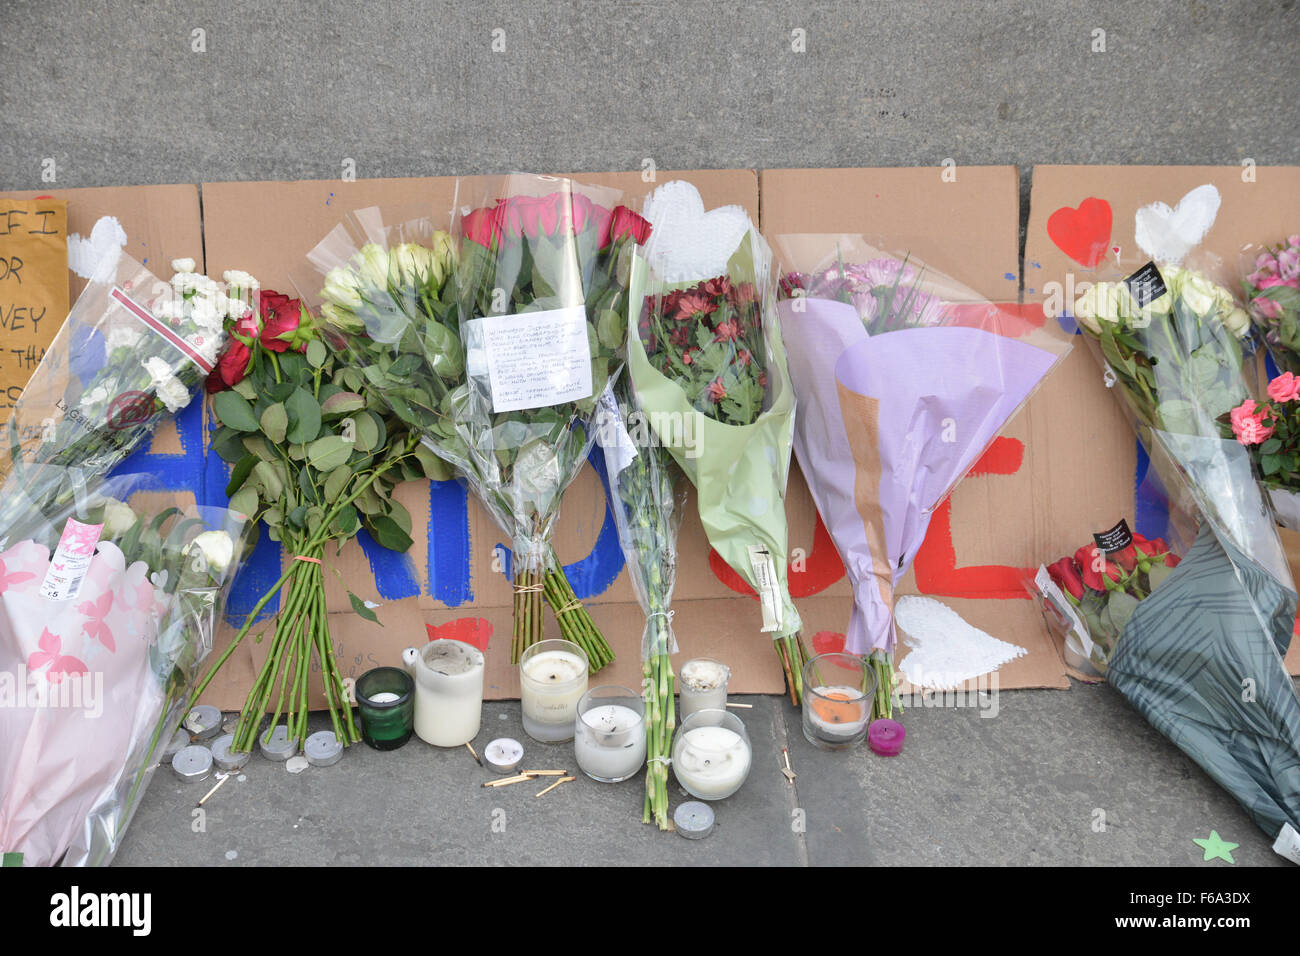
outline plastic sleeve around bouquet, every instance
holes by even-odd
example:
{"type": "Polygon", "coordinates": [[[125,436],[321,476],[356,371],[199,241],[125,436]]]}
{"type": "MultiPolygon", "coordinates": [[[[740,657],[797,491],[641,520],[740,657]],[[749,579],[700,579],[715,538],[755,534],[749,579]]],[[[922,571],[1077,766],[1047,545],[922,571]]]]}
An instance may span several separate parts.
{"type": "Polygon", "coordinates": [[[628,337],[628,365],[636,395],[658,438],[696,488],[699,514],[711,547],[761,596],[764,628],[775,640],[797,636],[802,624],[790,596],[788,582],[788,531],[784,503],[796,409],[782,341],[776,327],[770,250],[751,224],[719,275],[684,281],[660,279],[655,263],[639,256],[632,262],[632,302],[644,302],[636,333],[628,337]]]}
{"type": "Polygon", "coordinates": [[[847,568],[855,596],[845,647],[853,653],[892,652],[895,642],[894,591],[921,547],[932,515],[999,432],[1070,349],[1070,341],[1056,330],[1007,312],[889,243],[854,235],[803,234],[778,236],[776,245],[789,272],[783,278],[779,311],[798,407],[794,447],[819,512],[847,568]]]}
{"type": "Polygon", "coordinates": [[[1241,343],[1249,328],[1229,291],[1198,270],[1160,267],[1158,284],[1135,291],[1123,282],[1099,282],[1075,303],[1074,314],[1148,454],[1171,513],[1171,530],[1187,553],[1162,585],[1135,607],[1110,657],[1107,678],[1145,716],[1238,799],[1267,834],[1276,835],[1284,821],[1300,828],[1300,700],[1282,662],[1294,629],[1297,595],[1267,502],[1253,472],[1248,449],[1231,435],[1265,427],[1250,411],[1241,343]]]}
{"type": "Polygon", "coordinates": [[[670,607],[677,566],[677,539],[685,499],[678,491],[679,473],[671,456],[659,443],[633,444],[627,423],[629,416],[642,416],[626,386],[606,390],[597,421],[597,435],[603,449],[610,490],[610,499],[625,563],[634,592],[646,616],[641,649],[642,659],[677,653],[678,647],[672,627],[670,607]]]}
{"type": "Polygon", "coordinates": [[[0,801],[0,847],[24,853],[25,864],[103,865],[110,862],[166,745],[186,714],[189,690],[212,645],[215,626],[242,552],[244,517],[230,512],[171,503],[173,494],[151,491],[152,476],[127,475],[110,478],[95,490],[80,492],[62,515],[52,515],[45,532],[59,535],[53,556],[43,536],[11,542],[0,556],[0,676],[16,699],[0,710],[0,775],[7,783],[0,801]]]}
{"type": "MultiPolygon", "coordinates": [[[[76,466],[90,482],[105,475],[149,439],[162,420],[188,405],[201,388],[224,341],[224,315],[206,303],[191,307],[192,290],[177,290],[124,253],[91,277],[26,386],[9,419],[0,475],[21,477],[29,499],[56,511],[68,502],[52,497],[61,483],[59,469],[76,466]]],[[[0,502],[0,541],[22,531],[23,514],[0,502]]]]}

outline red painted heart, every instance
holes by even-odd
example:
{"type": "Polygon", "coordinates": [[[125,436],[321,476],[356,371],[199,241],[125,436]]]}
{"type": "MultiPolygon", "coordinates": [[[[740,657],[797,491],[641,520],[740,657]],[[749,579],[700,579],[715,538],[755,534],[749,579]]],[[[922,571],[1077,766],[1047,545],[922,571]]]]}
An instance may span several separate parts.
{"type": "Polygon", "coordinates": [[[1112,211],[1108,201],[1090,197],[1082,201],[1078,208],[1066,207],[1059,208],[1049,216],[1047,223],[1048,235],[1057,246],[1073,260],[1089,268],[1095,267],[1105,254],[1110,238],[1112,226],[1112,211]]]}
{"type": "Polygon", "coordinates": [[[811,641],[815,655],[843,652],[846,639],[845,634],[831,631],[822,631],[815,634],[811,641]]]}
{"type": "Polygon", "coordinates": [[[487,650],[493,630],[491,622],[484,618],[465,617],[451,621],[441,625],[426,625],[429,641],[444,639],[458,640],[471,645],[482,651],[487,650]]]}

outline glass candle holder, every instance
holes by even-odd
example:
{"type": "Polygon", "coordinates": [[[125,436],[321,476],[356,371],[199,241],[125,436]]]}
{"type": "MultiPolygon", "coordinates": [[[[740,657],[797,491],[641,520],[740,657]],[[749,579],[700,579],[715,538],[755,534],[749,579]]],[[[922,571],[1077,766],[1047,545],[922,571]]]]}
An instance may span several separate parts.
{"type": "Polygon", "coordinates": [[[803,682],[802,726],[805,739],[823,750],[845,750],[858,745],[866,736],[875,691],[876,677],[874,671],[862,657],[844,653],[828,653],[812,658],[804,667],[803,682]]]}
{"type": "Polygon", "coordinates": [[[628,688],[604,684],[589,691],[579,701],[575,726],[575,755],[578,766],[591,778],[601,782],[617,783],[634,776],[645,763],[647,746],[644,718],[645,706],[641,696],[628,688]]]}
{"type": "Polygon", "coordinates": [[[679,711],[682,719],[697,711],[707,709],[725,710],[730,672],[728,666],[710,658],[698,658],[686,662],[680,667],[678,676],[679,690],[679,711]]]}
{"type": "Polygon", "coordinates": [[[378,750],[394,750],[405,744],[412,734],[414,717],[414,681],[406,671],[395,667],[379,667],[366,672],[356,681],[355,690],[358,706],[362,739],[368,745],[378,750]]]}
{"type": "Polygon", "coordinates": [[[416,682],[414,721],[416,735],[425,742],[440,747],[458,747],[474,739],[480,730],[485,664],[484,656],[478,649],[464,642],[448,639],[437,639],[420,648],[406,648],[403,653],[403,663],[416,682]]]}
{"type": "Polygon", "coordinates": [[[672,766],[676,779],[692,796],[702,800],[720,800],[730,796],[740,789],[748,775],[752,762],[751,744],[742,721],[733,713],[718,709],[698,710],[683,720],[674,740],[672,755],[672,766]]]}
{"type": "Polygon", "coordinates": [[[569,641],[550,639],[529,646],[521,655],[520,664],[521,703],[524,729],[534,739],[548,744],[573,740],[579,702],[587,689],[589,665],[587,656],[580,646],[569,641]]]}

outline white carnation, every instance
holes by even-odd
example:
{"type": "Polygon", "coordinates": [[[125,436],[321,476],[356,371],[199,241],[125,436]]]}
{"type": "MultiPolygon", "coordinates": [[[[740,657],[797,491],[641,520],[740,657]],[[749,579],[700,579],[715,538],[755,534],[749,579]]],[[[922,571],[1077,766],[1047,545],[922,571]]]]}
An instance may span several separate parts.
{"type": "Polygon", "coordinates": [[[190,272],[186,272],[173,275],[170,281],[173,288],[179,293],[183,294],[194,289],[197,279],[202,278],[198,274],[190,272]]]}
{"type": "Polygon", "coordinates": [[[179,258],[171,261],[171,267],[175,273],[193,273],[196,268],[196,261],[192,258],[179,258]]]}
{"type": "Polygon", "coordinates": [[[174,377],[158,385],[156,396],[165,404],[169,412],[175,413],[188,405],[191,397],[188,388],[174,377]]]}
{"type": "Polygon", "coordinates": [[[239,270],[228,270],[223,273],[223,278],[227,285],[233,287],[245,290],[256,290],[260,288],[258,281],[249,273],[239,270]]]}
{"type": "Polygon", "coordinates": [[[156,304],[154,311],[155,316],[160,319],[165,321],[173,319],[180,318],[183,313],[183,301],[176,298],[166,298],[156,304]]]}
{"type": "Polygon", "coordinates": [[[116,325],[108,330],[107,337],[107,346],[109,350],[121,348],[134,349],[141,339],[142,333],[138,330],[126,325],[116,325]]]}

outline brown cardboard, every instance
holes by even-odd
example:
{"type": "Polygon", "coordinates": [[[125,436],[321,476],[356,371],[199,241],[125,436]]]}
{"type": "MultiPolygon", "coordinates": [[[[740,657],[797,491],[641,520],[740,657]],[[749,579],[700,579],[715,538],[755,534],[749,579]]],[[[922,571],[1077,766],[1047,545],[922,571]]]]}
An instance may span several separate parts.
{"type": "MultiPolygon", "coordinates": [[[[965,478],[936,516],[916,563],[897,593],[924,593],[948,604],[972,624],[1001,639],[1026,648],[1027,654],[998,670],[999,688],[1067,687],[1064,664],[1020,582],[1024,571],[1042,560],[1048,496],[1077,504],[1082,500],[1070,477],[1052,470],[1054,430],[1046,426],[1058,408],[1071,408],[1072,402],[1058,391],[1045,401],[1046,385],[1008,425],[972,476],[965,478]]],[[[881,247],[914,256],[996,302],[1016,303],[1018,291],[1018,176],[1014,166],[992,167],[802,170],[765,170],[761,175],[763,229],[770,241],[782,233],[860,233],[881,247]]],[[[791,482],[787,505],[793,542],[810,540],[816,513],[801,477],[791,482]]],[[[821,649],[833,649],[834,636],[812,632],[821,649]]],[[[847,623],[847,598],[834,629],[841,632],[847,623]]],[[[843,579],[828,594],[847,593],[843,579]]],[[[907,656],[906,642],[900,637],[899,661],[907,656]]],[[[1050,386],[1066,369],[1058,369],[1047,381],[1050,386]]]]}
{"type": "Polygon", "coordinates": [[[67,201],[50,199],[0,199],[0,422],[4,421],[68,313],[69,297],[67,282],[67,201]]]}
{"type": "MultiPolygon", "coordinates": [[[[203,186],[205,240],[210,274],[237,267],[254,273],[264,287],[293,293],[292,281],[311,249],[351,210],[374,205],[439,215],[435,210],[450,211],[457,181],[450,178],[274,183],[211,183],[203,186]]],[[[474,602],[450,608],[428,595],[389,602],[380,597],[366,558],[354,542],[337,558],[326,558],[359,597],[377,603],[383,629],[352,615],[344,587],[333,572],[326,575],[327,606],[340,613],[331,615],[331,629],[345,674],[358,674],[377,663],[398,664],[401,649],[430,639],[425,624],[444,629],[436,633],[487,643],[486,695],[489,699],[518,696],[517,675],[509,663],[512,591],[504,576],[493,568],[495,545],[509,541],[474,501],[469,502],[470,565],[474,602]]],[[[761,633],[757,603],[726,588],[709,568],[709,548],[690,503],[680,539],[674,625],[684,656],[718,656],[732,666],[732,689],[748,693],[781,693],[784,685],[778,657],[761,633]]],[[[640,641],[644,617],[622,571],[613,585],[586,602],[616,652],[617,660],[595,680],[640,687],[640,641]]],[[[566,493],[553,543],[562,562],[571,562],[589,554],[605,519],[605,494],[598,476],[588,467],[566,493]]],[[[758,175],[745,169],[658,173],[657,182],[686,177],[697,185],[708,207],[738,203],[756,217],[758,210],[758,175]]],[[[253,668],[264,660],[269,647],[250,643],[234,652],[242,666],[215,680],[203,699],[229,710],[242,705],[253,668]]],[[[412,513],[415,543],[411,553],[422,577],[429,515],[427,482],[405,485],[398,496],[412,513]]],[[[633,173],[573,174],[580,182],[623,189],[624,201],[638,201],[656,185],[633,173]]],[[[547,615],[547,637],[560,636],[552,616],[547,615]]],[[[234,631],[227,627],[217,645],[220,653],[234,631]]],[[[462,184],[462,198],[477,191],[477,183],[462,184]]],[[[848,619],[847,598],[841,598],[842,620],[848,619]]],[[[253,629],[270,631],[270,621],[253,629]]]]}
{"type": "MultiPolygon", "coordinates": [[[[1047,234],[1048,219],[1057,209],[1076,208],[1089,196],[1106,200],[1112,210],[1112,224],[1104,266],[1114,264],[1113,246],[1118,246],[1125,263],[1142,256],[1134,240],[1134,220],[1138,207],[1160,200],[1172,207],[1193,187],[1213,182],[1223,200],[1212,229],[1187,262],[1205,270],[1234,291],[1240,291],[1238,270],[1243,245],[1276,241],[1296,231],[1300,216],[1300,167],[1256,167],[1252,165],[1222,167],[1168,166],[1038,166],[1034,168],[1024,263],[1025,302],[1045,302],[1057,288],[1068,288],[1069,279],[1092,281],[1096,273],[1072,259],[1047,234]]],[[[1057,408],[1058,416],[1035,421],[1042,429],[1043,449],[1051,454],[1053,480],[1048,494],[1035,499],[1034,508],[1044,527],[1044,561],[1074,552],[1095,531],[1111,526],[1118,516],[1134,513],[1135,441],[1117,403],[1107,394],[1097,362],[1085,347],[1078,348],[1035,400],[1034,407],[1057,408]],[[1042,511],[1039,498],[1050,500],[1055,506],[1042,511]]],[[[1287,661],[1292,673],[1299,673],[1300,657],[1294,648],[1287,661]]],[[[1293,577],[1300,567],[1293,563],[1293,577]]]]}

